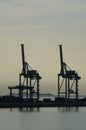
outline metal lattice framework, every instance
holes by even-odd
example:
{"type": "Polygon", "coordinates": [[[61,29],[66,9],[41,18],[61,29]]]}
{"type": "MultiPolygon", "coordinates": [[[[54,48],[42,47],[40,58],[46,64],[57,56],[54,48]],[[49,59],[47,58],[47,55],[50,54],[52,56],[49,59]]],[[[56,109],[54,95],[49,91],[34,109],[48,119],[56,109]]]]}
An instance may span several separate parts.
{"type": "Polygon", "coordinates": [[[78,99],[78,80],[82,79],[81,78],[80,75],[79,77],[75,70],[71,70],[67,65],[64,61],[63,63],[63,56],[62,49],[62,45],[59,45],[60,55],[61,70],[59,74],[58,75],[58,98],[64,97],[66,99],[70,99],[71,97],[75,97],[75,99],[78,99]]]}
{"type": "Polygon", "coordinates": [[[25,60],[24,48],[24,44],[21,44],[22,59],[22,71],[19,75],[19,85],[17,86],[12,87],[8,87],[8,88],[10,91],[10,96],[12,96],[12,90],[14,89],[18,89],[19,91],[19,97],[22,98],[23,98],[23,94],[25,93],[23,93],[26,89],[26,99],[29,100],[27,99],[34,100],[33,96],[33,93],[37,94],[36,95],[36,99],[35,100],[39,100],[39,89],[40,85],[39,84],[41,77],[37,71],[32,69],[32,68],[25,60]],[[30,93],[30,97],[28,96],[30,93]]]}

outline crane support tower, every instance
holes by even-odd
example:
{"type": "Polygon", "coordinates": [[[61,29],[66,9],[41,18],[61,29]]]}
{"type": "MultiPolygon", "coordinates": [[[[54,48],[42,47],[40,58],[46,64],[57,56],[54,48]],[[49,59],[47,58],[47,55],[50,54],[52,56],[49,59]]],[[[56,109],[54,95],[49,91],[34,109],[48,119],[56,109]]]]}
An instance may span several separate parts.
{"type": "Polygon", "coordinates": [[[71,70],[64,61],[63,58],[62,45],[59,45],[60,59],[60,67],[61,65],[60,73],[58,75],[58,98],[61,98],[70,99],[74,97],[77,101],[78,98],[78,80],[82,79],[81,78],[77,73],[75,70],[71,70]]]}

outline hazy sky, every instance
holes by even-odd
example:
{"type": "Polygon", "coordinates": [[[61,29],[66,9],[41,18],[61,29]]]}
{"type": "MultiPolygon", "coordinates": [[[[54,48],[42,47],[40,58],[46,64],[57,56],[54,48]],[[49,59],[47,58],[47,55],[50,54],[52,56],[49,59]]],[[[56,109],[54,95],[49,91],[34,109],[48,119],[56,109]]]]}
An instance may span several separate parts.
{"type": "Polygon", "coordinates": [[[25,49],[26,61],[35,69],[37,69],[42,77],[42,79],[40,83],[40,88],[41,92],[49,92],[57,94],[57,74],[59,73],[60,69],[59,54],[59,50],[58,46],[60,43],[63,44],[63,48],[64,58],[65,62],[71,67],[69,68],[75,69],[82,78],[79,85],[79,89],[81,94],[86,94],[86,57],[86,4],[86,0],[0,0],[0,93],[7,93],[8,91],[7,87],[9,86],[18,84],[18,75],[21,71],[21,51],[20,44],[23,43],[25,44],[25,49]]]}

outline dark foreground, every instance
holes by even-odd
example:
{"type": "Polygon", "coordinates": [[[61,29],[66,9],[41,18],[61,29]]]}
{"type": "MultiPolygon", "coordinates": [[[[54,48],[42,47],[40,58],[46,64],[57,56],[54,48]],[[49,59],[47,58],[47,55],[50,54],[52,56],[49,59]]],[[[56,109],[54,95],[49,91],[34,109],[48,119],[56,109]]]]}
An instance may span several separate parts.
{"type": "Polygon", "coordinates": [[[58,99],[59,98],[54,98],[56,99],[52,101],[51,99],[44,99],[43,101],[39,101],[35,100],[31,101],[28,99],[28,101],[26,100],[13,97],[8,97],[4,96],[6,97],[0,98],[0,108],[11,108],[26,107],[86,107],[86,98],[75,100],[77,99],[70,99],[70,100],[62,98],[58,99]]]}

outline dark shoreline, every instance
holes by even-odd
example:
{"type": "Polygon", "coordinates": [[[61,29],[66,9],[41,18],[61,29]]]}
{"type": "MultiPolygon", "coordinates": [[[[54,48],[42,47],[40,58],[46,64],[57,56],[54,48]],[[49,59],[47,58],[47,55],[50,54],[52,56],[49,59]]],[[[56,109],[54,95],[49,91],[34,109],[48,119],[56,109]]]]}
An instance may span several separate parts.
{"type": "Polygon", "coordinates": [[[50,101],[46,102],[42,101],[34,101],[30,102],[32,101],[17,102],[0,102],[0,108],[13,108],[28,107],[86,107],[86,101],[82,100],[84,101],[77,100],[79,101],[50,101]]]}

